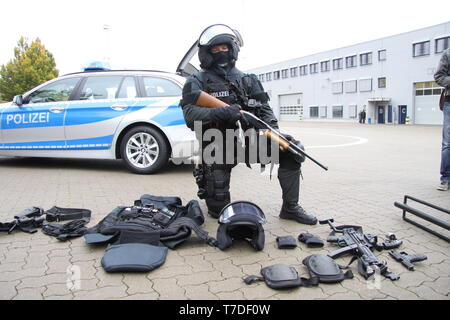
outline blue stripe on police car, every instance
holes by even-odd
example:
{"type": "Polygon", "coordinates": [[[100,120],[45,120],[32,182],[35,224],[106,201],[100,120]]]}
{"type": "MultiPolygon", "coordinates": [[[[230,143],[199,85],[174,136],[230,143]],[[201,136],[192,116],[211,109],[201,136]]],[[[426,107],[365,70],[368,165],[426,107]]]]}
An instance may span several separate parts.
{"type": "Polygon", "coordinates": [[[78,150],[92,150],[109,149],[111,146],[113,138],[113,135],[109,135],[107,136],[83,139],[66,140],[50,141],[22,142],[18,143],[5,143],[0,145],[0,149],[17,149],[28,150],[32,149],[53,150],[63,149],[78,150]]]}
{"type": "Polygon", "coordinates": [[[185,124],[185,122],[182,110],[180,106],[178,105],[172,105],[160,113],[150,119],[152,120],[160,125],[164,127],[171,126],[181,125],[185,124]]]}

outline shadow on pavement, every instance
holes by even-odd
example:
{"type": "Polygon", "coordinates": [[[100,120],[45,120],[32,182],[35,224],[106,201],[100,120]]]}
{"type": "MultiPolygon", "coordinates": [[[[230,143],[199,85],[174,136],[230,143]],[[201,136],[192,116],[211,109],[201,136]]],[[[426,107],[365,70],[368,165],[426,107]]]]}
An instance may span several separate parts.
{"type": "MultiPolygon", "coordinates": [[[[54,169],[58,170],[62,169],[69,170],[85,170],[100,171],[130,172],[121,160],[109,160],[87,159],[59,158],[48,158],[26,157],[0,157],[0,167],[39,169],[54,169]]],[[[161,170],[158,174],[169,173],[187,172],[193,170],[194,165],[188,164],[175,165],[171,161],[167,166],[161,170]]]]}

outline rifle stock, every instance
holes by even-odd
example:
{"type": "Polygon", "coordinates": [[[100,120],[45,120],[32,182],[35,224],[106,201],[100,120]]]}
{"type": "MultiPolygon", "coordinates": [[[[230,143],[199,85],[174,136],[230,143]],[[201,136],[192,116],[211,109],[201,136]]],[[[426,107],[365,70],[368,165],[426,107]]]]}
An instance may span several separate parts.
{"type": "Polygon", "coordinates": [[[225,107],[229,105],[213,96],[203,91],[201,91],[195,103],[195,105],[202,107],[211,108],[225,107]]]}
{"type": "Polygon", "coordinates": [[[272,140],[276,142],[284,149],[289,149],[290,143],[282,139],[277,135],[271,131],[269,130],[265,130],[264,133],[265,136],[272,140]]]}

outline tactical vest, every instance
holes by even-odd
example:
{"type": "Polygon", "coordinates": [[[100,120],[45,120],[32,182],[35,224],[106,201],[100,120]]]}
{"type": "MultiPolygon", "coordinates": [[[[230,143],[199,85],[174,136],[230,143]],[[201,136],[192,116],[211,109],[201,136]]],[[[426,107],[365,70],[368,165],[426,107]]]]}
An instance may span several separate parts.
{"type": "Polygon", "coordinates": [[[207,232],[200,228],[204,220],[203,214],[196,200],[192,200],[185,206],[181,206],[181,199],[177,197],[161,197],[150,195],[143,195],[139,200],[135,201],[135,206],[131,207],[121,206],[117,207],[95,226],[88,229],[85,238],[88,243],[98,243],[111,242],[123,232],[156,232],[160,233],[160,241],[166,246],[170,248],[174,248],[189,238],[192,230],[204,241],[213,246],[215,245],[215,239],[208,236],[207,232]],[[86,239],[94,239],[91,242],[86,239]]]}
{"type": "Polygon", "coordinates": [[[249,75],[244,74],[236,69],[233,69],[231,73],[225,77],[220,76],[214,73],[201,71],[193,75],[202,83],[204,91],[224,102],[230,105],[236,103],[241,104],[246,103],[246,98],[247,100],[251,85],[251,80],[249,75]]]}

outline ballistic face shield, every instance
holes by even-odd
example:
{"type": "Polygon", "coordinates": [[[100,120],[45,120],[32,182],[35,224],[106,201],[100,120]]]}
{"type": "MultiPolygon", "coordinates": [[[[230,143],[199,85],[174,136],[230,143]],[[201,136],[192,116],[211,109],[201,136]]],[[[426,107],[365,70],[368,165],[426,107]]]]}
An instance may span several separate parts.
{"type": "Polygon", "coordinates": [[[220,44],[227,44],[229,47],[229,57],[228,57],[230,65],[234,66],[235,63],[238,57],[238,53],[243,45],[243,41],[241,35],[237,30],[233,29],[226,25],[222,24],[216,24],[208,27],[202,32],[198,40],[199,53],[200,66],[207,69],[211,67],[214,63],[214,59],[212,55],[209,51],[212,46],[220,44]]]}
{"type": "Polygon", "coordinates": [[[201,46],[205,46],[209,47],[217,44],[226,43],[233,41],[240,47],[244,46],[242,38],[240,34],[237,30],[233,29],[226,25],[222,24],[216,24],[208,27],[200,34],[198,45],[201,46]]]}
{"type": "Polygon", "coordinates": [[[237,201],[229,204],[222,209],[219,219],[219,227],[217,233],[218,249],[224,250],[230,247],[234,239],[239,239],[247,241],[255,250],[259,251],[264,248],[265,237],[264,230],[262,226],[266,221],[265,215],[259,207],[253,203],[245,201],[237,201]]]}

